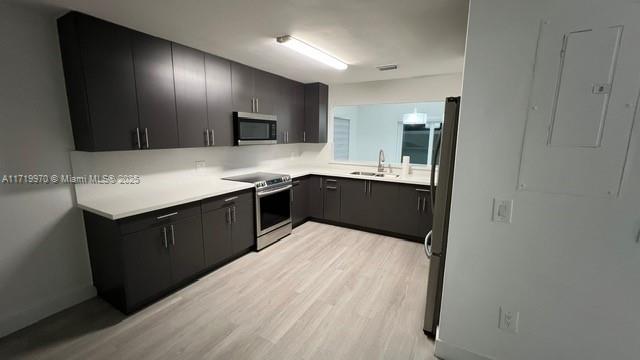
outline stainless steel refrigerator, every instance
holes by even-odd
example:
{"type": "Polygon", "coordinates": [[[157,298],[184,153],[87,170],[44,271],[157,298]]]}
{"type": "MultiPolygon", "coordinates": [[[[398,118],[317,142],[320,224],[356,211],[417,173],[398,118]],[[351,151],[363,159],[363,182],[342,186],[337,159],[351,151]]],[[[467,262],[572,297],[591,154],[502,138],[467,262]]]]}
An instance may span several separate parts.
{"type": "MultiPolygon", "coordinates": [[[[427,336],[435,337],[439,319],[441,303],[443,278],[446,255],[447,240],[455,156],[455,150],[458,126],[460,102],[460,97],[448,97],[445,102],[445,111],[442,131],[439,142],[435,148],[432,165],[436,164],[439,158],[439,165],[437,186],[432,187],[430,197],[431,206],[433,210],[433,227],[425,239],[425,251],[430,259],[426,305],[425,312],[424,331],[427,336]]],[[[436,172],[432,170],[431,182],[433,185],[436,172]]]]}

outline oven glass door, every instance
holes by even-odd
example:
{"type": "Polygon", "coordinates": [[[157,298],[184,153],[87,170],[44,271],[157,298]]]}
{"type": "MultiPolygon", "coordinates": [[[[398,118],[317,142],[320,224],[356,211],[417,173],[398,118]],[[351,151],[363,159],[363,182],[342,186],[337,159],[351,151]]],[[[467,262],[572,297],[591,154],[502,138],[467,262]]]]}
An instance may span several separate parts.
{"type": "Polygon", "coordinates": [[[259,233],[262,234],[272,230],[291,221],[291,190],[289,186],[281,191],[270,193],[267,195],[262,195],[258,194],[259,229],[259,233]]]}

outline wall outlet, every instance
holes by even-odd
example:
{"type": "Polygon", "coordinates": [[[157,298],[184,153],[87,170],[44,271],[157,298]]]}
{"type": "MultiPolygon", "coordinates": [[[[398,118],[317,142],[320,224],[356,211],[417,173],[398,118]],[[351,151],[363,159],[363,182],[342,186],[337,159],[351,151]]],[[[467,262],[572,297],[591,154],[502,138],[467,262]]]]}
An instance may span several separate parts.
{"type": "Polygon", "coordinates": [[[513,200],[509,199],[500,199],[494,198],[493,203],[493,212],[492,221],[495,222],[511,223],[512,212],[513,204],[513,200]]]}
{"type": "Polygon", "coordinates": [[[195,166],[196,172],[203,171],[206,166],[206,161],[202,160],[197,160],[199,161],[195,161],[195,166]]]}
{"type": "Polygon", "coordinates": [[[499,310],[499,322],[498,327],[503,330],[508,332],[517,333],[518,331],[519,313],[511,310],[506,309],[500,305],[499,310]]]}

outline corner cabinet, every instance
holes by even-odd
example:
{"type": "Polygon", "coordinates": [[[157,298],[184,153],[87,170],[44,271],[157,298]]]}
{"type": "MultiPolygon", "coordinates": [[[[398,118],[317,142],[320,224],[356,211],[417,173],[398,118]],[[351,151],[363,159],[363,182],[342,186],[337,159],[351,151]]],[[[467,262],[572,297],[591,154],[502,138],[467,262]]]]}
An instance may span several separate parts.
{"type": "Polygon", "coordinates": [[[211,270],[253,249],[255,242],[253,190],[237,193],[155,211],[118,220],[112,220],[84,211],[84,218],[94,284],[100,296],[125,313],[131,313],[152,301],[194,280],[206,271],[211,270]]]}
{"type": "Polygon", "coordinates": [[[328,86],[318,83],[306,85],[283,77],[231,61],[80,13],[71,11],[58,19],[58,28],[68,101],[76,150],[85,151],[103,151],[189,147],[233,146],[232,111],[267,113],[277,115],[279,122],[278,143],[326,142],[328,86]]]}

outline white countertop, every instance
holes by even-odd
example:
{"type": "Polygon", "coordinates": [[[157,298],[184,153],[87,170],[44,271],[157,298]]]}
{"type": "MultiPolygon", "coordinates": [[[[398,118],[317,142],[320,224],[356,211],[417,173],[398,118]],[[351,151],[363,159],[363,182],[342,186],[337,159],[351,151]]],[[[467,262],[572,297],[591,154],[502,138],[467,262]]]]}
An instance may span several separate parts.
{"type": "MultiPolygon", "coordinates": [[[[253,188],[253,184],[224,180],[220,179],[230,175],[226,174],[195,176],[191,178],[173,182],[156,183],[152,185],[143,183],[138,185],[92,185],[91,196],[77,197],[77,207],[104,217],[114,220],[217,196],[242,190],[253,188]]],[[[288,174],[293,178],[310,175],[330,176],[420,185],[429,185],[429,178],[424,175],[410,175],[406,177],[377,177],[349,174],[353,170],[319,167],[292,167],[290,168],[268,169],[264,171],[288,174]]],[[[243,171],[234,170],[234,175],[243,171]]],[[[256,171],[255,169],[245,171],[248,173],[256,171]]]]}

